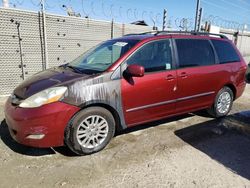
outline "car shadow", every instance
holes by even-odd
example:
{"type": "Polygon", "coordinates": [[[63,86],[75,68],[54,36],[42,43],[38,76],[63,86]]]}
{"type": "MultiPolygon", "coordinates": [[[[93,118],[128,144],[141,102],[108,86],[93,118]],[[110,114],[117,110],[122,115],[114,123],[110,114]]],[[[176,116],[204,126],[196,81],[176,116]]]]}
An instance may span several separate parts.
{"type": "MultiPolygon", "coordinates": [[[[219,129],[223,134],[214,134],[215,131],[224,119],[218,120],[212,120],[196,125],[190,126],[190,127],[175,131],[175,134],[180,138],[197,149],[201,150],[212,158],[223,164],[234,171],[249,179],[250,175],[250,139],[240,134],[235,131],[228,131],[227,129],[220,127],[219,129]],[[234,161],[239,161],[239,160],[243,163],[237,163],[234,161]]],[[[48,148],[45,149],[41,148],[35,148],[29,147],[19,144],[11,138],[5,119],[0,126],[0,138],[6,146],[10,148],[13,151],[17,153],[29,156],[44,156],[53,154],[58,153],[64,156],[71,157],[77,157],[78,155],[74,154],[71,150],[64,146],[60,147],[48,148]]],[[[207,113],[201,111],[191,114],[187,114],[171,118],[167,118],[162,120],[144,124],[129,128],[125,130],[117,132],[115,136],[117,136],[130,133],[135,131],[142,130],[157,126],[159,125],[176,121],[196,115],[207,117],[207,113]]]]}
{"type": "Polygon", "coordinates": [[[64,146],[59,146],[61,147],[54,147],[53,150],[58,153],[59,153],[64,156],[69,157],[78,157],[80,156],[76,154],[71,151],[68,147],[64,146]]]}
{"type": "MultiPolygon", "coordinates": [[[[0,126],[0,138],[6,146],[7,146],[13,151],[20,154],[31,156],[41,156],[54,154],[58,153],[64,156],[71,157],[79,157],[78,155],[72,152],[69,148],[65,146],[49,148],[35,148],[22,145],[13,140],[10,134],[6,123],[4,119],[0,126]]],[[[161,124],[179,120],[185,118],[193,116],[193,114],[188,114],[184,115],[171,118],[164,119],[162,120],[144,124],[140,125],[120,131],[115,134],[115,136],[117,136],[130,133],[131,132],[145,129],[156,126],[161,124]]]]}
{"type": "MultiPolygon", "coordinates": [[[[145,129],[152,127],[158,126],[158,125],[175,121],[186,118],[194,116],[194,114],[187,114],[183,115],[171,118],[167,118],[162,120],[152,122],[144,124],[138,125],[134,127],[128,128],[124,130],[117,131],[115,134],[115,137],[118,136],[130,133],[131,132],[132,132],[145,129]]],[[[53,150],[65,156],[70,157],[79,157],[79,156],[72,152],[68,147],[64,146],[60,147],[57,147],[53,148],[53,150]]]]}
{"type": "Polygon", "coordinates": [[[126,134],[137,131],[146,129],[164,124],[176,121],[187,118],[194,116],[194,114],[188,113],[190,114],[186,114],[174,117],[167,118],[160,120],[151,122],[138,125],[137,125],[133,127],[128,128],[124,130],[117,131],[115,134],[115,136],[119,136],[125,134],[126,134]]]}
{"type": "Polygon", "coordinates": [[[47,149],[41,148],[34,148],[22,145],[18,143],[14,140],[12,138],[10,135],[7,125],[5,121],[6,120],[3,120],[0,125],[0,138],[6,146],[7,146],[13,151],[17,153],[29,156],[43,156],[48,155],[55,154],[55,150],[54,152],[51,148],[45,148],[47,149]]]}
{"type": "MultiPolygon", "coordinates": [[[[250,137],[246,135],[236,131],[236,129],[227,129],[223,127],[217,126],[222,124],[225,119],[220,119],[218,120],[212,120],[175,131],[175,135],[177,136],[190,145],[196,149],[204,153],[214,160],[225,166],[225,167],[229,169],[233,172],[249,180],[250,178],[250,137]]],[[[232,117],[230,116],[225,118],[232,117]]]]}

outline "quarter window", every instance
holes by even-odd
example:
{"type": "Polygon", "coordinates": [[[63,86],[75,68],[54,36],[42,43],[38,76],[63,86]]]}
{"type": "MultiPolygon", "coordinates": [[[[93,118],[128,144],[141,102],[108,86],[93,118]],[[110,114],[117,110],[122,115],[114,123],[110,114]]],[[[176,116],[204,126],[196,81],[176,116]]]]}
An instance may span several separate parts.
{"type": "Polygon", "coordinates": [[[168,70],[172,69],[172,61],[171,48],[171,44],[169,39],[165,40],[161,40],[148,43],[143,46],[130,57],[127,61],[127,65],[135,64],[143,66],[145,68],[145,72],[152,72],[159,71],[168,70]]]}
{"type": "Polygon", "coordinates": [[[240,61],[240,57],[239,56],[233,47],[230,43],[226,41],[216,40],[212,40],[212,42],[216,50],[219,60],[220,64],[235,62],[239,62],[240,61]]]}
{"type": "Polygon", "coordinates": [[[208,40],[194,39],[175,39],[178,53],[179,61],[179,67],[181,68],[185,67],[202,66],[211,65],[215,64],[215,58],[212,46],[208,40]]]}

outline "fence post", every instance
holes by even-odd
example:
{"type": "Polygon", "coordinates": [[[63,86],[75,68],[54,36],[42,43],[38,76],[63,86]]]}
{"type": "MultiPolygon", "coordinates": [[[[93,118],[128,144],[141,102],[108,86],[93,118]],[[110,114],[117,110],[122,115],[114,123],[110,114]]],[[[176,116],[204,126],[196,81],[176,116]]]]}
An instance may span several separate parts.
{"type": "Polygon", "coordinates": [[[198,33],[199,32],[201,28],[202,19],[203,9],[204,8],[200,8],[199,10],[198,21],[197,25],[198,23],[197,28],[198,33]]]}
{"type": "Polygon", "coordinates": [[[25,79],[25,75],[24,68],[26,65],[24,65],[23,60],[23,53],[22,44],[22,40],[20,32],[20,22],[16,21],[15,24],[17,25],[18,37],[19,43],[20,57],[21,64],[18,66],[20,67],[22,71],[22,75],[20,76],[23,80],[25,79]]]}
{"type": "Polygon", "coordinates": [[[235,32],[234,31],[233,37],[234,35],[234,44],[237,46],[238,41],[239,31],[235,32]]]}
{"type": "Polygon", "coordinates": [[[43,30],[44,44],[44,48],[45,64],[45,69],[48,69],[48,58],[47,43],[47,39],[46,24],[46,17],[44,4],[44,0],[41,0],[41,5],[43,20],[42,25],[43,23],[43,30]]]}
{"type": "Polygon", "coordinates": [[[114,20],[112,18],[111,25],[111,39],[113,39],[114,33],[114,20]]]}
{"type": "Polygon", "coordinates": [[[162,31],[165,31],[167,22],[167,11],[168,10],[164,9],[163,14],[163,20],[162,31]]]}

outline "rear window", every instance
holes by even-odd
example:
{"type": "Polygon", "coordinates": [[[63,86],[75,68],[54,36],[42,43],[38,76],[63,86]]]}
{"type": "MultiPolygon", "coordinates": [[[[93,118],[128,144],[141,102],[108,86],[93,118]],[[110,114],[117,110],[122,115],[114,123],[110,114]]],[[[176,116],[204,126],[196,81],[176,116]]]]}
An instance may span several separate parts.
{"type": "Polygon", "coordinates": [[[239,56],[233,47],[232,44],[226,41],[218,40],[212,40],[212,42],[214,46],[218,56],[220,64],[235,62],[239,62],[240,61],[240,57],[239,56]]]}
{"type": "Polygon", "coordinates": [[[215,64],[215,58],[214,54],[213,49],[210,42],[208,40],[198,39],[177,39],[175,40],[176,44],[178,53],[179,61],[179,67],[182,68],[187,67],[202,66],[211,65],[215,64]]]}

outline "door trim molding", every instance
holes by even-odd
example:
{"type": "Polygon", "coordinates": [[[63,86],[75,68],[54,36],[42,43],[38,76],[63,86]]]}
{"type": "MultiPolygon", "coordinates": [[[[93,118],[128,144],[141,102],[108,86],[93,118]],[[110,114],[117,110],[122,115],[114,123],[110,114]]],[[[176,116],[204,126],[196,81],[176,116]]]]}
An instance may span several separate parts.
{"type": "Polygon", "coordinates": [[[175,101],[177,102],[185,100],[187,100],[200,97],[211,95],[215,93],[215,91],[210,91],[212,92],[208,92],[195,95],[185,97],[181,98],[179,98],[175,101]]]}
{"type": "Polygon", "coordinates": [[[215,91],[210,91],[212,92],[208,92],[195,95],[179,98],[174,100],[170,100],[157,103],[155,103],[147,105],[137,107],[128,109],[128,110],[125,111],[127,112],[131,112],[140,110],[148,108],[150,108],[163,105],[174,103],[186,100],[189,100],[195,98],[211,95],[215,93],[215,91]]]}
{"type": "Polygon", "coordinates": [[[159,106],[167,104],[174,103],[177,101],[175,100],[168,100],[170,101],[165,101],[157,103],[149,104],[150,105],[141,106],[133,108],[126,110],[126,112],[130,112],[140,110],[147,108],[156,107],[154,106],[159,106]]]}

